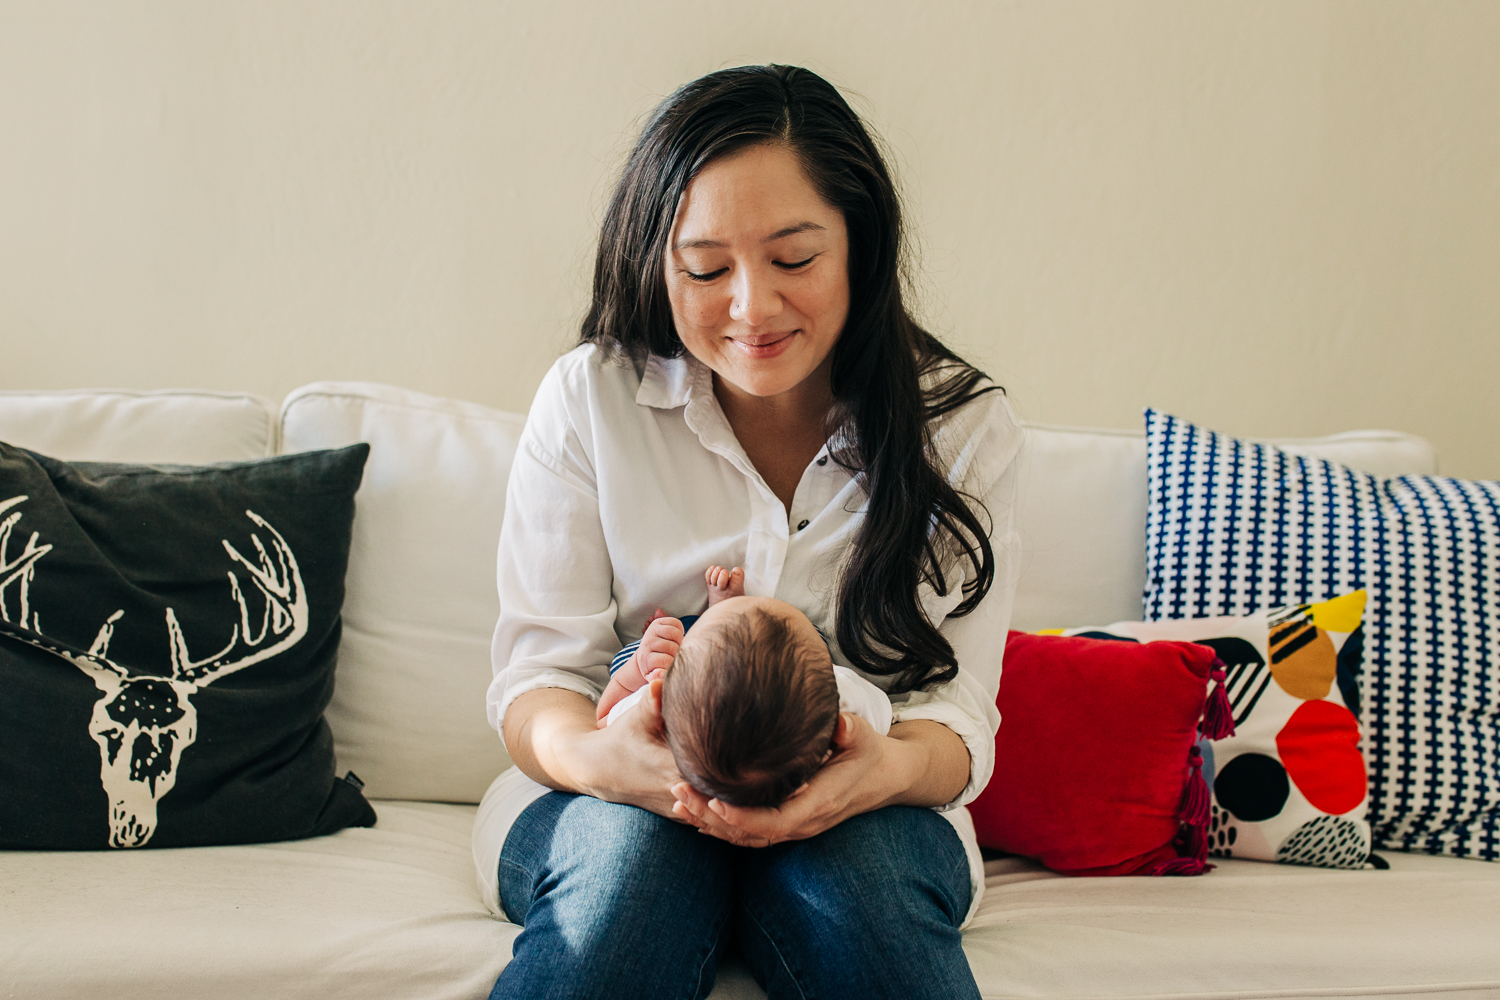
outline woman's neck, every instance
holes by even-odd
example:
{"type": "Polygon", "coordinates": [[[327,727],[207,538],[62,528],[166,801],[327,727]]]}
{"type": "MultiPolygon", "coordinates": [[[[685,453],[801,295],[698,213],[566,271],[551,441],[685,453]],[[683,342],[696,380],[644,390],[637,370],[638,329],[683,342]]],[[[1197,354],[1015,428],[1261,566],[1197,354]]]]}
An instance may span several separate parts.
{"type": "Polygon", "coordinates": [[[713,379],[715,395],[733,431],[754,466],[789,512],[802,473],[825,444],[825,422],[834,402],[826,364],[790,391],[771,397],[753,396],[715,375],[713,379]]]}

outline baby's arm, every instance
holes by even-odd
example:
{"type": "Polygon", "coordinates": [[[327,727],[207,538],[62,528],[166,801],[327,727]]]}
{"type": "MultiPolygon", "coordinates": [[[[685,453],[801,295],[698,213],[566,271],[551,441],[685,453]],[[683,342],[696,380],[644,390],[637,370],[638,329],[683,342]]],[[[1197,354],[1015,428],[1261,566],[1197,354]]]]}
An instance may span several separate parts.
{"type": "Polygon", "coordinates": [[[643,636],[630,660],[613,673],[597,707],[596,719],[603,721],[613,706],[625,697],[644,686],[657,671],[663,671],[669,667],[675,658],[684,634],[681,620],[669,617],[657,617],[649,623],[643,636]]]}
{"type": "Polygon", "coordinates": [[[893,711],[889,696],[883,691],[851,669],[840,666],[833,666],[840,700],[840,711],[853,713],[862,717],[881,735],[888,734],[892,724],[893,711]]]}

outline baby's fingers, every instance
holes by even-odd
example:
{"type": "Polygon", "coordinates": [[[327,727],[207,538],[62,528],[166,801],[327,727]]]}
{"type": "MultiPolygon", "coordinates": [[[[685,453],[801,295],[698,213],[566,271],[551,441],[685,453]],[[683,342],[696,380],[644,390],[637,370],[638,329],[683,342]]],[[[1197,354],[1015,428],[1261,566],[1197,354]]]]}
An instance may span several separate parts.
{"type": "Polygon", "coordinates": [[[649,681],[655,676],[663,673],[670,668],[675,659],[675,646],[673,653],[658,652],[645,652],[641,654],[639,668],[643,677],[649,681]]]}
{"type": "Polygon", "coordinates": [[[643,636],[642,643],[646,644],[654,640],[665,640],[679,643],[685,634],[681,620],[669,617],[662,617],[653,620],[648,626],[643,636]]]}

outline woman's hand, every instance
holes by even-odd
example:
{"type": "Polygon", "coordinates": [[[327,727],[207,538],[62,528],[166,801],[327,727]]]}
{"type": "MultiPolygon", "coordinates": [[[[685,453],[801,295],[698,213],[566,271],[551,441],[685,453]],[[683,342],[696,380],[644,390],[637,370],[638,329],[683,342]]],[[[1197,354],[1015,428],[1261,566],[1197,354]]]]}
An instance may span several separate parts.
{"type": "Polygon", "coordinates": [[[835,734],[833,755],[807,784],[777,808],[746,808],[708,799],[683,780],[671,787],[676,800],[672,815],[698,827],[703,832],[738,845],[758,847],[815,836],[847,818],[888,805],[940,806],[954,799],[968,783],[969,754],[961,739],[945,726],[923,720],[893,725],[890,736],[880,736],[861,716],[841,712],[835,734]]]}
{"type": "Polygon", "coordinates": [[[508,708],[505,718],[505,741],[515,765],[534,780],[555,789],[586,794],[608,801],[632,804],[669,818],[679,819],[672,811],[676,801],[670,789],[682,779],[665,741],[660,712],[660,677],[651,682],[652,689],[636,706],[605,728],[597,728],[594,704],[580,693],[548,687],[521,695],[508,708]]]}

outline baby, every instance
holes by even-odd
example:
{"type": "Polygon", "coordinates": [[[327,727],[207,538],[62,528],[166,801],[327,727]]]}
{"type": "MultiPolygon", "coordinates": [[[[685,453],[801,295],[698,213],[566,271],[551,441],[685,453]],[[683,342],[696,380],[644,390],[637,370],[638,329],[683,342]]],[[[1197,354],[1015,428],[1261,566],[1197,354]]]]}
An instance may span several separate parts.
{"type": "Polygon", "coordinates": [[[647,692],[650,681],[661,677],[661,710],[668,743],[682,776],[704,795],[738,806],[776,806],[802,787],[830,756],[840,710],[859,714],[883,735],[891,728],[891,705],[885,693],[849,669],[833,665],[827,643],[811,621],[792,605],[775,599],[743,596],[744,571],[713,566],[705,572],[709,608],[700,616],[653,618],[640,642],[624,647],[611,664],[611,679],[599,703],[598,716],[604,726],[635,705],[647,692]]]}

